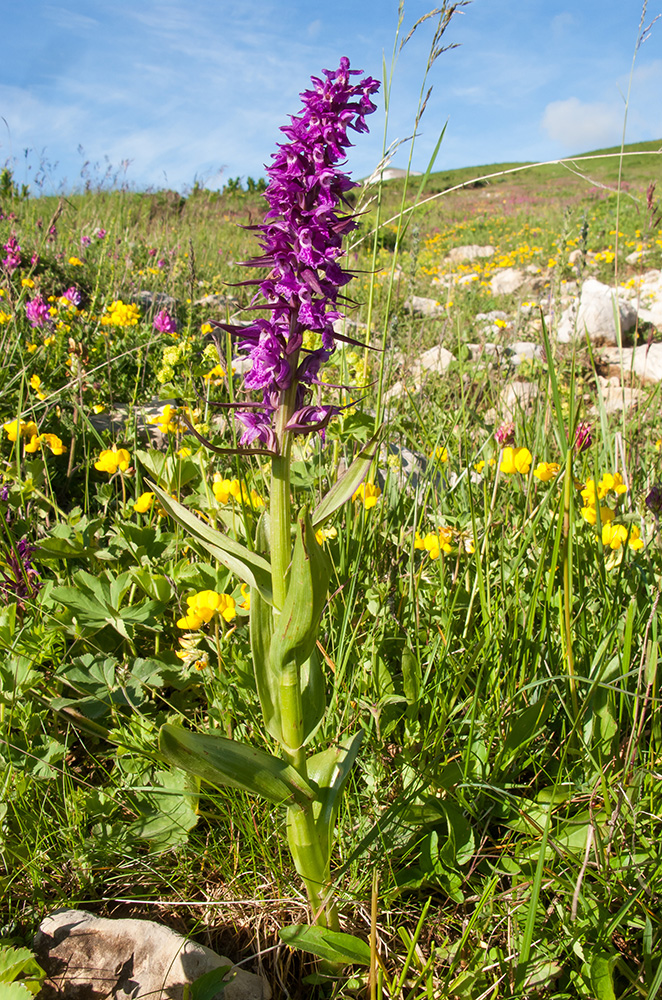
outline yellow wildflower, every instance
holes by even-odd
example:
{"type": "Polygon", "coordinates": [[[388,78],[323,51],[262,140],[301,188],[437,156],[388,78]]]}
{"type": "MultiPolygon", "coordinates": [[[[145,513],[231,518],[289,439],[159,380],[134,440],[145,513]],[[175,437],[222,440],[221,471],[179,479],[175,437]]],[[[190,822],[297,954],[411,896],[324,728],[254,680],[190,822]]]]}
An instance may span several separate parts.
{"type": "MultiPolygon", "coordinates": [[[[32,354],[33,353],[38,349],[38,345],[34,343],[29,343],[26,348],[28,353],[32,354]]],[[[1,318],[0,317],[0,322],[2,322],[1,318]]]]}
{"type": "Polygon", "coordinates": [[[241,593],[243,600],[239,606],[244,610],[250,610],[251,601],[250,594],[250,589],[248,585],[242,582],[241,587],[241,593]]]}
{"type": "Polygon", "coordinates": [[[31,388],[35,391],[37,396],[40,400],[44,400],[46,397],[45,393],[41,389],[41,378],[36,374],[31,376],[29,383],[31,388]]]}
{"type": "Polygon", "coordinates": [[[528,474],[532,460],[532,453],[526,448],[522,447],[518,448],[507,447],[503,449],[500,471],[509,475],[518,472],[523,475],[528,474]]]}
{"type": "Polygon", "coordinates": [[[66,449],[62,441],[57,435],[49,433],[45,433],[41,435],[32,435],[30,443],[25,446],[25,451],[33,453],[41,449],[43,442],[47,445],[52,453],[56,455],[60,455],[65,453],[66,449]]]}
{"type": "Polygon", "coordinates": [[[122,448],[118,449],[114,444],[111,449],[102,451],[94,467],[99,471],[106,472],[113,476],[118,471],[125,472],[129,467],[131,459],[130,454],[127,450],[122,448]]]}
{"type": "Polygon", "coordinates": [[[435,532],[428,533],[422,538],[417,531],[415,538],[415,548],[427,551],[432,560],[436,560],[442,551],[449,554],[452,550],[452,544],[453,532],[451,528],[447,526],[439,526],[435,532]]]}
{"type": "Polygon", "coordinates": [[[35,283],[33,279],[29,278],[22,278],[21,283],[22,287],[31,288],[35,288],[35,283]]]}
{"type": "Polygon", "coordinates": [[[321,528],[316,531],[315,536],[319,545],[323,545],[326,540],[334,539],[337,537],[338,533],[336,528],[332,526],[328,528],[321,528]]]}
{"type": "Polygon", "coordinates": [[[547,482],[554,478],[559,471],[560,467],[558,463],[552,463],[540,462],[534,470],[533,475],[538,478],[543,482],[547,482]]]}
{"type": "Polygon", "coordinates": [[[381,489],[376,485],[368,483],[362,483],[354,493],[352,497],[352,501],[361,500],[366,510],[370,509],[376,505],[381,495],[381,489]]]}
{"type": "MultiPolygon", "coordinates": [[[[595,504],[582,507],[580,513],[586,522],[594,526],[597,522],[597,513],[595,504]]],[[[608,507],[604,506],[599,506],[600,518],[600,523],[603,525],[613,520],[615,516],[615,511],[608,507]]]]}
{"type": "Polygon", "coordinates": [[[121,300],[115,300],[107,308],[106,313],[102,316],[100,321],[102,325],[109,326],[122,327],[137,326],[140,315],[140,311],[138,306],[134,304],[126,304],[121,300]]]}
{"type": "Polygon", "coordinates": [[[614,524],[610,522],[603,525],[602,530],[602,542],[604,546],[615,550],[620,548],[627,538],[628,534],[628,530],[626,526],[621,524],[614,524]]]}
{"type": "Polygon", "coordinates": [[[177,628],[196,630],[210,621],[216,613],[229,623],[236,615],[236,607],[234,599],[229,595],[224,593],[220,594],[214,591],[209,590],[194,594],[187,598],[189,609],[186,616],[177,621],[177,628]]]}
{"type": "Polygon", "coordinates": [[[106,409],[105,404],[101,403],[92,405],[92,412],[96,415],[103,413],[106,409]]]}
{"type": "Polygon", "coordinates": [[[31,438],[39,434],[37,424],[32,421],[27,422],[14,420],[14,421],[3,424],[3,428],[11,442],[15,442],[18,436],[31,438]]]}
{"type": "Polygon", "coordinates": [[[75,266],[83,266],[83,261],[81,261],[78,257],[74,256],[71,256],[68,261],[70,265],[75,266]]]}
{"type": "Polygon", "coordinates": [[[136,513],[145,513],[152,508],[154,501],[155,494],[152,492],[143,492],[136,500],[133,504],[133,508],[136,513]]]}
{"type": "Polygon", "coordinates": [[[617,473],[616,474],[606,473],[598,483],[598,498],[603,500],[610,491],[620,494],[627,492],[627,487],[623,482],[621,475],[617,473]]]}

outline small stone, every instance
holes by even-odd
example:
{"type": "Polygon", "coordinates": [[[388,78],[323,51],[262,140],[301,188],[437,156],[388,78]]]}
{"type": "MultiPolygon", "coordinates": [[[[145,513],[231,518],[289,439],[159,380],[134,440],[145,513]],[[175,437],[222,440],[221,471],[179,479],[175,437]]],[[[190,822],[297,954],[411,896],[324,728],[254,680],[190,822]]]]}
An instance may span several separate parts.
{"type": "Polygon", "coordinates": [[[511,294],[521,287],[524,283],[526,279],[524,273],[520,270],[516,268],[506,268],[496,272],[493,276],[490,282],[491,291],[495,294],[511,294]]]}
{"type": "Polygon", "coordinates": [[[652,343],[650,346],[643,344],[635,348],[609,348],[601,353],[601,360],[612,366],[620,368],[622,362],[622,369],[624,373],[633,373],[646,382],[655,383],[662,381],[662,343],[652,343]]]}
{"type": "Polygon", "coordinates": [[[637,312],[633,305],[621,298],[617,299],[615,290],[595,279],[588,279],[583,283],[579,303],[570,305],[563,313],[558,325],[557,338],[560,343],[568,343],[576,339],[582,339],[586,334],[594,344],[618,344],[618,337],[614,313],[616,300],[620,319],[621,332],[626,333],[635,326],[637,319],[637,312]]]}
{"type": "Polygon", "coordinates": [[[476,258],[480,258],[493,256],[495,252],[495,247],[488,245],[484,246],[476,245],[467,245],[453,248],[447,254],[447,260],[451,263],[458,263],[467,260],[472,260],[476,258]]]}
{"type": "Polygon", "coordinates": [[[176,308],[177,303],[175,298],[164,293],[145,290],[141,290],[131,295],[131,302],[138,305],[149,315],[163,309],[172,310],[176,308]]]}
{"type": "Polygon", "coordinates": [[[183,1000],[184,988],[206,973],[226,965],[231,967],[235,977],[224,987],[223,1000],[268,1000],[271,996],[270,986],[261,977],[235,967],[230,960],[164,926],[148,920],[99,918],[85,910],[56,910],[43,920],[35,936],[34,947],[40,964],[48,974],[39,994],[40,1000],[121,1000],[134,1000],[139,997],[148,997],[152,1000],[183,1000]]]}
{"type": "Polygon", "coordinates": [[[445,309],[438,300],[417,296],[413,296],[405,302],[405,307],[415,315],[420,315],[429,318],[437,318],[445,315],[445,309]]]}
{"type": "MultiPolygon", "coordinates": [[[[644,395],[643,390],[629,387],[623,387],[620,385],[608,385],[601,390],[604,409],[607,415],[613,414],[623,410],[628,411],[636,407],[639,403],[644,395]]],[[[590,412],[592,416],[597,416],[599,412],[597,405],[590,408],[590,412]]]]}

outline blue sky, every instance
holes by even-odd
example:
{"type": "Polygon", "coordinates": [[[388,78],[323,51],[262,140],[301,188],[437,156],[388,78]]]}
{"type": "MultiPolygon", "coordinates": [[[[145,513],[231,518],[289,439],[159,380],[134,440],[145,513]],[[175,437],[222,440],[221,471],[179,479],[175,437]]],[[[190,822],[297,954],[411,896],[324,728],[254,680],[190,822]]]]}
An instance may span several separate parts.
{"type": "MultiPolygon", "coordinates": [[[[45,165],[44,193],[80,187],[83,162],[90,160],[93,177],[120,170],[134,188],[170,187],[185,191],[196,180],[216,189],[230,177],[261,176],[279,137],[279,126],[300,109],[298,94],[323,67],[336,67],[342,54],[374,77],[382,77],[382,55],[390,63],[398,12],[397,0],[76,0],[25,0],[5,6],[0,76],[0,164],[12,162],[18,182],[30,181],[42,161],[45,165]]],[[[444,40],[460,46],[439,56],[428,77],[433,91],[420,126],[413,157],[413,168],[423,170],[447,118],[448,126],[436,169],[518,160],[547,160],[620,142],[628,83],[642,10],[638,0],[475,0],[454,17],[444,40]]],[[[627,141],[662,138],[662,19],[638,50],[628,114],[627,141]]],[[[388,141],[409,137],[435,22],[423,23],[400,53],[393,80],[388,141]]],[[[369,174],[380,160],[385,115],[381,98],[379,111],[370,118],[371,135],[358,136],[348,164],[356,178],[369,174]]],[[[427,1],[405,0],[403,34],[431,7],[427,1]]],[[[662,11],[662,0],[651,0],[645,24],[662,11]]],[[[408,153],[401,146],[392,165],[405,167],[408,153]]]]}

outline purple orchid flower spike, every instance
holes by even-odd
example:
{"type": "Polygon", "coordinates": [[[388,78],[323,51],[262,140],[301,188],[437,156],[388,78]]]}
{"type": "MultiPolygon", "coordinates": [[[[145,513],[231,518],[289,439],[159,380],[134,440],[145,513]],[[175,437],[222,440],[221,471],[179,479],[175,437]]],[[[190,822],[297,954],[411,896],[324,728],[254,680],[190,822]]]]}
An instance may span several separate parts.
{"type": "Polygon", "coordinates": [[[306,394],[317,380],[320,367],[334,351],[337,338],[333,324],[344,315],[337,309],[340,292],[353,276],[339,264],[343,237],[358,225],[347,209],[346,193],[357,185],[338,168],[350,144],[349,131],[366,132],[365,117],[376,109],[371,99],[380,83],[369,77],[353,81],[362,71],[350,70],[349,59],[342,57],[338,70],[324,70],[324,79],[312,77],[312,88],[302,93],[303,109],[281,130],[289,141],[280,145],[266,171],[270,179],[265,194],[269,207],[262,224],[256,226],[263,254],[244,262],[244,266],[268,268],[267,276],[244,283],[257,285],[258,291],[248,309],[266,309],[270,314],[242,327],[218,323],[213,325],[230,331],[253,363],[244,378],[244,389],[263,392],[264,408],[237,409],[237,416],[245,429],[240,441],[242,449],[254,444],[282,454],[285,433],[307,434],[324,428],[339,407],[307,405],[306,394]],[[309,331],[320,336],[321,348],[304,351],[304,336],[309,331]]]}

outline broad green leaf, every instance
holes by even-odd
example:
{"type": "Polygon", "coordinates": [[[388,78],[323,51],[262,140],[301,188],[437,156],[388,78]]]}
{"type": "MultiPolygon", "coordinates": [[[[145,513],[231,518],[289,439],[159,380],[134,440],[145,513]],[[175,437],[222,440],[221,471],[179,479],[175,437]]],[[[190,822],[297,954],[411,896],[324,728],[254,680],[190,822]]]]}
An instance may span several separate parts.
{"type": "Polygon", "coordinates": [[[333,931],[316,925],[291,925],[281,928],[279,933],[282,941],[287,944],[313,954],[321,958],[344,965],[349,964],[355,964],[369,966],[371,960],[370,945],[358,937],[342,932],[333,931]]]}
{"type": "Polygon", "coordinates": [[[296,802],[303,804],[316,798],[314,791],[297,770],[282,760],[260,750],[220,736],[195,733],[167,723],[160,730],[159,747],[162,754],[169,763],[201,778],[214,785],[234,787],[263,797],[276,804],[291,805],[296,802]]]}
{"type": "Polygon", "coordinates": [[[0,944],[0,1000],[32,1000],[33,995],[39,992],[41,983],[45,976],[45,972],[38,964],[32,951],[24,947],[16,947],[0,944]],[[21,982],[15,981],[19,976],[23,977],[21,982]]]}
{"type": "Polygon", "coordinates": [[[328,856],[333,834],[340,794],[358,754],[364,735],[363,730],[352,736],[348,737],[337,747],[330,748],[310,757],[307,763],[308,776],[318,787],[317,801],[313,805],[317,828],[323,851],[328,856]]]}
{"type": "Polygon", "coordinates": [[[380,428],[367,443],[350,466],[324,497],[312,514],[312,524],[314,529],[318,528],[344,504],[349,500],[364,480],[374,459],[377,454],[379,442],[383,428],[380,428]]]}
{"type": "Polygon", "coordinates": [[[595,952],[590,959],[590,975],[591,985],[595,995],[596,1000],[616,1000],[616,996],[613,983],[613,970],[617,960],[617,955],[608,955],[602,952],[595,952]]]}
{"type": "Polygon", "coordinates": [[[300,679],[302,694],[304,745],[309,742],[317,731],[324,717],[326,706],[326,685],[319,654],[315,643],[308,659],[300,667],[300,679]]]}
{"type": "Polygon", "coordinates": [[[213,969],[201,976],[192,983],[189,992],[190,1000],[214,1000],[222,995],[226,987],[231,980],[225,978],[232,969],[232,966],[226,965],[213,969]]]}
{"type": "Polygon", "coordinates": [[[269,604],[273,603],[271,576],[271,567],[266,559],[213,528],[153,483],[148,481],[149,487],[157,496],[161,505],[178,523],[204,544],[207,551],[249,586],[258,588],[264,600],[269,604]]]}
{"type": "Polygon", "coordinates": [[[276,617],[270,650],[270,663],[273,670],[280,671],[285,665],[294,661],[300,666],[310,657],[316,643],[320,618],[327,598],[331,570],[328,558],[316,539],[309,515],[305,511],[298,521],[287,595],[280,614],[276,617]]]}
{"type": "Polygon", "coordinates": [[[280,743],[284,742],[282,733],[278,677],[276,673],[269,668],[269,653],[273,631],[273,614],[272,609],[262,596],[258,588],[252,587],[250,591],[250,618],[249,627],[252,659],[257,689],[265,725],[270,735],[280,743]]]}

